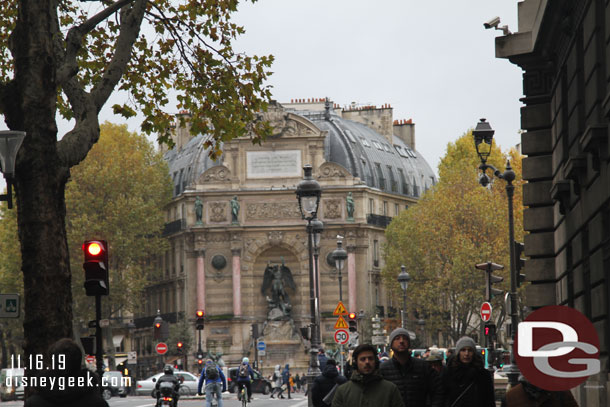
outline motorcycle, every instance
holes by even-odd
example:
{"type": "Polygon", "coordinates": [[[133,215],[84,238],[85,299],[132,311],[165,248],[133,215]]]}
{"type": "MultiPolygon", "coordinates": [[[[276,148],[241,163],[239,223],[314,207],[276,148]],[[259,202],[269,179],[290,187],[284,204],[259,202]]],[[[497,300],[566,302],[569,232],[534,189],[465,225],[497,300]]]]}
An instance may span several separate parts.
{"type": "Polygon", "coordinates": [[[174,387],[172,383],[168,382],[162,382],[159,387],[159,394],[157,406],[158,407],[166,406],[171,407],[177,407],[177,401],[175,397],[174,387]]]}

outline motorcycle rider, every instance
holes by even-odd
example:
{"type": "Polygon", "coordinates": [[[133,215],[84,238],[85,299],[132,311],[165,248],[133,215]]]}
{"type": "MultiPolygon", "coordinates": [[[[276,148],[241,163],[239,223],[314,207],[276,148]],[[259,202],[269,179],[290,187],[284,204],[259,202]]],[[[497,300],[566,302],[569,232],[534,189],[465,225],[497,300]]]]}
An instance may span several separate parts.
{"type": "Polygon", "coordinates": [[[172,366],[167,364],[164,368],[164,373],[157,381],[156,385],[155,385],[157,401],[156,406],[160,406],[160,401],[161,393],[159,390],[162,383],[171,383],[173,387],[173,392],[172,396],[174,400],[174,407],[176,407],[178,402],[179,396],[179,392],[180,382],[178,378],[174,375],[172,366]]]}

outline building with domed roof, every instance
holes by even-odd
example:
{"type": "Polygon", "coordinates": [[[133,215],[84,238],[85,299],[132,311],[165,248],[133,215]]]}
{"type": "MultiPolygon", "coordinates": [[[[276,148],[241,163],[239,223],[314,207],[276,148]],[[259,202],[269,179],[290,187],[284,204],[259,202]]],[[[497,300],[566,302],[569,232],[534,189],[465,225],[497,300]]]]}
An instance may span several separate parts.
{"type": "MultiPolygon", "coordinates": [[[[396,317],[396,309],[385,292],[380,276],[385,228],[393,217],[412,204],[436,182],[434,172],[415,148],[414,123],[394,120],[390,105],[341,108],[322,99],[271,104],[263,116],[274,128],[273,134],[260,145],[252,144],[247,136],[224,143],[219,161],[211,161],[204,146],[206,135],[191,136],[186,126],[173,129],[175,148],[164,153],[174,182],[173,201],[167,206],[165,234],[171,246],[159,262],[164,276],[148,285],[144,310],[136,321],[134,340],[140,372],[155,371],[160,359],[153,353],[152,322],[158,309],[165,321],[176,322],[185,318],[192,327],[194,341],[187,353],[192,356],[198,347],[198,337],[194,326],[195,310],[205,309],[206,321],[202,336],[202,350],[223,353],[226,364],[235,365],[243,356],[255,357],[254,335],[265,338],[266,353],[258,358],[265,373],[275,365],[288,363],[297,371],[306,371],[308,362],[307,343],[299,334],[299,328],[310,324],[309,265],[306,223],[301,217],[295,192],[297,184],[303,179],[303,166],[309,164],[322,189],[318,218],[324,223],[318,262],[322,342],[332,345],[337,317],[332,315],[339,300],[338,273],[330,257],[340,235],[348,255],[342,275],[343,302],[349,312],[360,312],[369,320],[374,315],[396,317]],[[266,269],[276,266],[291,276],[284,283],[288,318],[278,318],[273,309],[274,297],[266,283],[266,269]]],[[[189,370],[196,370],[196,360],[189,356],[189,370]]]]}

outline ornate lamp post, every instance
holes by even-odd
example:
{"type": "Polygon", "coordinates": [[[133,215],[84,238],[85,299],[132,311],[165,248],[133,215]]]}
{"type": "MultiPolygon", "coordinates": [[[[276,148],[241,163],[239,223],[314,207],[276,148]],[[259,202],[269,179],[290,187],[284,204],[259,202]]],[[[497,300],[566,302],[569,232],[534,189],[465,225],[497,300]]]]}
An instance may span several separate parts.
{"type": "Polygon", "coordinates": [[[406,317],[405,313],[406,307],[406,296],[408,284],[411,279],[410,275],[406,271],[406,267],[403,265],[401,265],[401,271],[399,274],[397,279],[400,284],[401,288],[403,292],[403,307],[401,313],[401,327],[406,329],[406,317]]]}
{"type": "Polygon", "coordinates": [[[22,131],[12,131],[0,131],[0,170],[3,174],[6,181],[7,193],[0,195],[0,201],[7,201],[8,205],[8,209],[12,209],[12,184],[15,168],[15,164],[17,153],[26,135],[26,133],[22,131]]]}
{"type": "MultiPolygon", "coordinates": [[[[308,245],[309,263],[310,299],[311,335],[310,364],[308,372],[308,389],[312,385],[315,378],[320,372],[317,355],[321,340],[317,314],[317,283],[314,272],[312,247],[314,238],[314,226],[312,221],[316,218],[322,191],[320,185],[312,176],[312,165],[306,165],[303,167],[304,173],[304,178],[297,186],[296,192],[299,208],[303,219],[307,220],[308,245]]],[[[308,392],[308,406],[312,406],[311,392],[308,392]]]]}
{"type": "MultiPolygon", "coordinates": [[[[338,239],[337,243],[337,247],[332,253],[332,258],[334,259],[336,268],[338,273],[339,290],[340,302],[342,302],[342,270],[345,264],[345,260],[346,260],[348,256],[346,250],[342,248],[342,241],[338,239]]],[[[340,371],[342,375],[344,370],[343,355],[343,346],[341,343],[340,347],[340,358],[339,356],[340,371]]]]}
{"type": "MultiPolygon", "coordinates": [[[[515,258],[514,231],[513,201],[514,187],[512,183],[515,179],[515,173],[510,165],[510,161],[507,161],[506,170],[502,173],[492,165],[486,163],[487,159],[491,153],[494,131],[486,120],[482,118],[473,131],[474,142],[477,153],[481,161],[479,169],[483,172],[479,181],[484,188],[489,184],[490,180],[486,173],[488,169],[492,170],[494,176],[507,182],[506,189],[508,201],[508,209],[509,237],[508,241],[510,257],[510,297],[511,339],[513,344],[516,336],[518,323],[517,302],[517,280],[515,258]]],[[[514,352],[511,346],[510,357],[511,365],[507,375],[511,386],[516,385],[520,373],[516,363],[514,352]]]]}
{"type": "Polygon", "coordinates": [[[315,218],[307,225],[311,227],[311,232],[313,236],[313,241],[314,273],[313,272],[314,280],[316,305],[316,325],[319,329],[321,325],[320,306],[319,301],[320,297],[319,268],[319,258],[321,237],[324,227],[323,222],[316,218],[315,218]]]}

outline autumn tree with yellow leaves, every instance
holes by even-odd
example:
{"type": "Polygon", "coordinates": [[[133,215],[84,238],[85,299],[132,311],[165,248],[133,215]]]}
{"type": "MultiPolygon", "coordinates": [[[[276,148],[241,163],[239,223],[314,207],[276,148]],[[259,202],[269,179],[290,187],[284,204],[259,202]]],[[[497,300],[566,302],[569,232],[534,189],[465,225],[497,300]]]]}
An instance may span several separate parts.
{"type": "MultiPolygon", "coordinates": [[[[398,304],[402,304],[402,292],[396,280],[401,265],[405,266],[412,279],[407,290],[407,313],[411,318],[424,319],[426,332],[435,338],[439,332],[447,339],[455,341],[465,334],[477,334],[480,321],[478,316],[480,305],[485,299],[485,272],[475,269],[475,264],[491,261],[504,265],[505,269],[494,274],[504,276],[504,281],[494,287],[508,290],[509,284],[508,204],[504,181],[495,177],[486,189],[479,184],[480,172],[478,168],[480,161],[476,153],[471,130],[454,142],[448,145],[446,154],[439,163],[439,182],[422,196],[417,205],[413,205],[393,219],[386,231],[387,244],[384,251],[386,265],[382,273],[386,284],[398,304]]],[[[523,238],[521,156],[514,148],[505,154],[494,144],[488,162],[503,172],[508,158],[516,175],[514,201],[515,238],[520,242],[523,238]]],[[[491,301],[494,308],[492,319],[501,327],[505,319],[503,312],[503,298],[495,298],[491,301]]]]}

